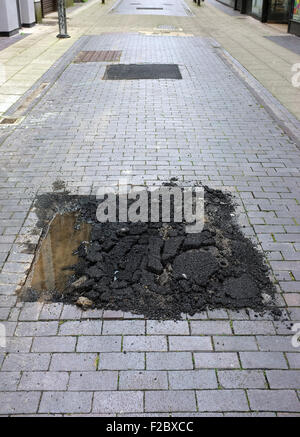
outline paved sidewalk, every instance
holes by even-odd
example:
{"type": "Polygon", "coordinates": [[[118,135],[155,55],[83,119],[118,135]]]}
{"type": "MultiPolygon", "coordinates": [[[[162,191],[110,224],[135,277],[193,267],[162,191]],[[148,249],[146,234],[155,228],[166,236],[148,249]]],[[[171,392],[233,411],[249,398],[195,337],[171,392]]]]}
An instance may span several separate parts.
{"type": "Polygon", "coordinates": [[[53,13],[46,16],[44,20],[46,24],[38,25],[30,29],[23,29],[27,37],[5,49],[0,51],[0,116],[26,92],[30,89],[39,78],[73,45],[75,41],[89,29],[97,19],[107,11],[111,6],[111,2],[107,0],[105,6],[98,0],[91,0],[86,4],[81,6],[72,11],[68,11],[68,26],[73,38],[67,39],[57,39],[58,29],[58,25],[53,25],[57,13],[53,13]],[[97,13],[95,17],[95,9],[97,13]]]}
{"type": "MultiPolygon", "coordinates": [[[[6,349],[0,349],[0,415],[148,415],[279,416],[300,414],[300,348],[293,347],[291,326],[300,322],[300,312],[299,149],[270,114],[266,105],[262,105],[225,59],[209,33],[190,35],[198,17],[162,17],[109,14],[92,29],[90,35],[79,38],[76,43],[41,81],[51,83],[45,93],[19,125],[2,128],[6,138],[1,145],[0,233],[0,257],[3,267],[0,277],[0,319],[5,326],[8,338],[6,349]],[[83,312],[73,306],[58,304],[16,303],[15,289],[24,278],[33,257],[22,252],[21,242],[37,243],[39,236],[33,232],[37,218],[31,207],[36,193],[53,191],[53,182],[62,179],[72,193],[91,194],[105,181],[114,181],[125,175],[133,182],[159,183],[176,175],[185,182],[199,180],[211,186],[231,190],[236,196],[245,233],[259,243],[268,258],[278,284],[277,303],[286,313],[286,321],[274,321],[270,315],[260,315],[250,311],[210,310],[177,322],[148,320],[132,314],[96,311],[83,312]],[[121,63],[178,63],[183,80],[129,81],[102,81],[106,63],[71,63],[79,50],[122,50],[121,63]],[[175,27],[168,35],[159,26],[175,27]],[[124,23],[123,32],[114,33],[119,23],[124,23]]],[[[202,10],[213,11],[209,5],[202,10]]]]}

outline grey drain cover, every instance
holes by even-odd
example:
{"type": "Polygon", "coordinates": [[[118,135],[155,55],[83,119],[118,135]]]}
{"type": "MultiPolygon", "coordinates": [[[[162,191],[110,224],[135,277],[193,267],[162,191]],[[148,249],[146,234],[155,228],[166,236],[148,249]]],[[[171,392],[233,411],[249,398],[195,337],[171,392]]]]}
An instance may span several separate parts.
{"type": "Polygon", "coordinates": [[[182,79],[182,77],[178,65],[174,64],[120,64],[116,65],[107,65],[103,80],[128,80],[151,79],[182,79]]]}

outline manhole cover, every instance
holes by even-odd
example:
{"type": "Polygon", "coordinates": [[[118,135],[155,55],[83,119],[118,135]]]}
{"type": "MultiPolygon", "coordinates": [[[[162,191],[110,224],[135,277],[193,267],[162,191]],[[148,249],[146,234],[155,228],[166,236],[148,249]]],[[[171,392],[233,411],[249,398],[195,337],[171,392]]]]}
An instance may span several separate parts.
{"type": "Polygon", "coordinates": [[[81,51],[77,56],[74,61],[74,63],[98,62],[107,62],[120,61],[120,58],[122,54],[122,51],[81,51]]]}
{"type": "Polygon", "coordinates": [[[171,31],[182,30],[181,28],[178,28],[172,25],[159,25],[158,24],[157,29],[162,30],[167,30],[171,31]]]}
{"type": "MultiPolygon", "coordinates": [[[[227,308],[231,309],[252,308],[257,311],[271,309],[276,317],[281,314],[272,301],[276,289],[270,280],[263,256],[244,235],[235,220],[234,206],[230,194],[204,187],[205,213],[203,231],[196,233],[187,233],[184,221],[173,221],[171,212],[171,221],[163,222],[161,215],[158,222],[146,215],[146,221],[108,221],[100,223],[96,218],[101,201],[92,196],[72,196],[67,193],[50,193],[39,196],[35,205],[44,237],[37,252],[32,271],[19,295],[23,301],[52,301],[81,305],[84,309],[92,307],[133,312],[152,318],[179,318],[181,313],[193,314],[208,308],[227,308]]],[[[147,194],[143,208],[151,203],[152,212],[152,191],[147,194]]],[[[118,216],[124,199],[118,196],[116,200],[118,216]]],[[[33,247],[29,244],[25,252],[32,251],[33,247]]],[[[130,208],[138,206],[131,201],[130,208]]],[[[162,208],[162,199],[158,205],[162,208]]]]}
{"type": "Polygon", "coordinates": [[[107,66],[103,79],[106,80],[128,80],[151,79],[182,79],[182,77],[178,65],[174,64],[120,64],[118,65],[111,65],[107,66]]]}

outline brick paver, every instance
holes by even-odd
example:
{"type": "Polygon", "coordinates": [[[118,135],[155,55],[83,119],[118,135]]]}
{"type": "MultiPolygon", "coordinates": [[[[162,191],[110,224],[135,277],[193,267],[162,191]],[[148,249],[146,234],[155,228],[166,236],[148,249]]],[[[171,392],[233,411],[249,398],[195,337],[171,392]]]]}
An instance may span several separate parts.
{"type": "MultiPolygon", "coordinates": [[[[220,50],[207,35],[147,34],[134,30],[130,33],[108,33],[81,38],[44,80],[51,80],[53,85],[19,125],[3,129],[7,138],[1,143],[0,212],[0,261],[4,267],[0,277],[0,317],[8,335],[6,348],[0,348],[0,415],[55,414],[62,415],[135,414],[214,415],[294,415],[300,412],[299,390],[300,350],[292,345],[292,323],[300,323],[300,293],[299,174],[300,153],[295,143],[279,126],[268,110],[268,101],[263,105],[220,55],[220,50]],[[284,321],[277,321],[269,314],[256,314],[252,311],[209,310],[193,316],[183,315],[181,322],[145,320],[129,313],[105,311],[84,312],[70,305],[52,304],[16,303],[15,290],[32,260],[32,256],[22,253],[24,241],[37,242],[38,236],[32,232],[37,217],[31,207],[36,193],[52,191],[52,182],[63,179],[71,193],[89,194],[104,182],[112,182],[125,175],[133,182],[151,183],[166,180],[175,175],[185,182],[200,180],[210,186],[231,190],[235,195],[245,233],[259,243],[269,258],[278,286],[278,306],[293,308],[284,321]],[[121,63],[178,63],[183,80],[135,81],[102,81],[106,63],[70,63],[80,50],[121,50],[121,63]]],[[[116,14],[109,17],[106,31],[117,31],[110,23],[119,24],[126,18],[116,14]]],[[[199,23],[198,18],[184,17],[186,23],[199,23]]],[[[173,18],[175,25],[184,19],[173,18]]],[[[140,24],[148,20],[139,16],[140,24]]]]}

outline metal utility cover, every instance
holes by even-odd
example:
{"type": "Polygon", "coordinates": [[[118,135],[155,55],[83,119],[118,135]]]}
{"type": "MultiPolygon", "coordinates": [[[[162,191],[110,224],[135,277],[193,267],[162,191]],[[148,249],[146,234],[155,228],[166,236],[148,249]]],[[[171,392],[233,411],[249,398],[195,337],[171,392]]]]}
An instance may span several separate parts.
{"type": "Polygon", "coordinates": [[[77,56],[74,61],[74,63],[98,62],[107,62],[120,61],[120,56],[121,58],[122,51],[81,51],[77,56]]]}
{"type": "Polygon", "coordinates": [[[120,64],[116,65],[111,65],[107,66],[103,79],[106,80],[130,80],[153,79],[182,79],[181,73],[177,64],[120,64]]]}

